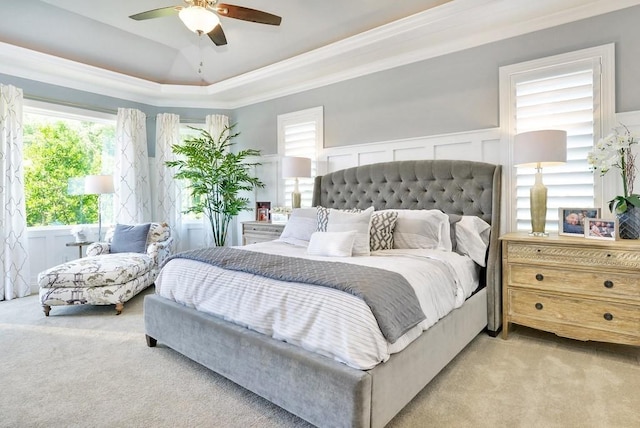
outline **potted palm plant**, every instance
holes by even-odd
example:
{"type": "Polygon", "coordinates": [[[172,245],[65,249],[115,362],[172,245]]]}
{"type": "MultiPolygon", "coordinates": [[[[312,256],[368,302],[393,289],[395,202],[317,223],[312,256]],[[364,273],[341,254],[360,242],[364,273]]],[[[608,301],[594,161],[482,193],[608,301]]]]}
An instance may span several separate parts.
{"type": "Polygon", "coordinates": [[[223,130],[219,136],[214,137],[206,131],[193,128],[199,131],[199,135],[187,138],[180,144],[176,144],[171,147],[179,160],[165,162],[167,166],[178,168],[174,178],[186,180],[192,199],[192,204],[186,212],[206,215],[209,221],[216,246],[225,246],[230,220],[242,211],[249,210],[249,199],[241,196],[241,192],[250,191],[257,187],[264,187],[263,183],[251,173],[252,168],[260,163],[249,162],[249,158],[260,155],[259,150],[251,149],[240,150],[236,153],[231,152],[232,140],[240,134],[233,132],[234,124],[223,130]]]}

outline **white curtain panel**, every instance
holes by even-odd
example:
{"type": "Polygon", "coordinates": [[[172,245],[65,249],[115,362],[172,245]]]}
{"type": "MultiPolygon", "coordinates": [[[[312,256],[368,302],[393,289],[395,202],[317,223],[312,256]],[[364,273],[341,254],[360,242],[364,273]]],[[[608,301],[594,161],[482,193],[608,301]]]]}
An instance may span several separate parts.
{"type": "MultiPolygon", "coordinates": [[[[216,139],[220,136],[224,129],[229,127],[229,120],[228,116],[216,114],[217,115],[209,115],[205,117],[206,130],[216,139]]],[[[228,132],[224,134],[228,136],[228,132]]]]}
{"type": "MultiPolygon", "coordinates": [[[[225,129],[229,127],[229,120],[228,116],[215,114],[217,115],[208,115],[205,119],[206,130],[213,138],[217,140],[225,129]]],[[[204,232],[203,237],[205,246],[215,246],[213,235],[210,223],[207,217],[203,215],[203,224],[204,232]]],[[[229,235],[226,241],[227,245],[231,245],[231,235],[229,235]]]]}
{"type": "Polygon", "coordinates": [[[119,108],[117,116],[116,142],[116,161],[114,179],[115,194],[114,201],[115,218],[117,222],[125,224],[137,224],[151,221],[150,187],[147,143],[146,132],[146,115],[142,112],[135,109],[119,108]]]}
{"type": "Polygon", "coordinates": [[[30,294],[28,248],[24,184],[22,111],[23,105],[23,93],[21,89],[0,84],[0,276],[0,300],[10,300],[14,298],[23,297],[30,294]]]}
{"type": "Polygon", "coordinates": [[[172,230],[173,246],[178,251],[182,250],[180,240],[182,229],[182,216],[181,183],[174,178],[176,172],[176,168],[170,168],[164,163],[177,159],[172,149],[172,145],[180,143],[180,119],[179,115],[173,114],[158,114],[156,120],[156,146],[157,178],[157,187],[156,212],[157,220],[167,222],[170,226],[172,230]]]}

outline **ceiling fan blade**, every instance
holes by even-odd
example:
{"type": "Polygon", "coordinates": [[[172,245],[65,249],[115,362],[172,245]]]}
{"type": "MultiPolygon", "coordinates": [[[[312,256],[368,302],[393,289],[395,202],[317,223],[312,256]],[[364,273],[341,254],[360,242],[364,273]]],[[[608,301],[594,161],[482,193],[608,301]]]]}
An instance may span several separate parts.
{"type": "Polygon", "coordinates": [[[218,24],[212,31],[208,33],[208,35],[211,40],[216,46],[220,46],[225,45],[227,44],[227,40],[224,32],[220,24],[218,24]]]}
{"type": "Polygon", "coordinates": [[[180,6],[173,6],[169,7],[166,7],[147,11],[136,14],[129,16],[131,19],[138,20],[143,20],[156,18],[170,16],[178,15],[179,11],[183,8],[180,6]]]}
{"type": "Polygon", "coordinates": [[[244,7],[221,3],[214,6],[217,13],[221,16],[259,23],[278,26],[281,22],[282,18],[278,16],[261,11],[244,7]]]}

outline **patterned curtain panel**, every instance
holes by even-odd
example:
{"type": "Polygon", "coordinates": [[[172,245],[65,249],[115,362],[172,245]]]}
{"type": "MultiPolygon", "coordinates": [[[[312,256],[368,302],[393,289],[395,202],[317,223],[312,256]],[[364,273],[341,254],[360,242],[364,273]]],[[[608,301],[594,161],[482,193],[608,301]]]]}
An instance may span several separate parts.
{"type": "Polygon", "coordinates": [[[0,300],[9,300],[31,294],[29,281],[30,273],[28,257],[26,215],[24,189],[22,110],[23,100],[22,90],[14,87],[0,84],[0,300]]]}
{"type": "MultiPolygon", "coordinates": [[[[224,129],[229,126],[229,118],[225,115],[208,115],[205,119],[206,130],[214,139],[218,139],[221,135],[224,129]]],[[[213,235],[209,221],[207,217],[203,215],[204,241],[204,246],[215,246],[213,235]]],[[[231,245],[231,239],[226,239],[227,245],[231,245]]]]}
{"type": "Polygon", "coordinates": [[[176,157],[172,150],[172,145],[180,143],[180,119],[179,115],[171,114],[158,114],[156,122],[156,151],[157,173],[157,189],[156,212],[157,220],[167,222],[172,229],[173,243],[174,249],[181,251],[180,238],[182,230],[182,209],[181,190],[180,183],[174,179],[175,172],[175,168],[170,168],[166,166],[165,162],[175,160],[176,157]]]}
{"type": "Polygon", "coordinates": [[[119,108],[117,116],[116,143],[116,161],[114,177],[115,196],[114,201],[115,218],[117,222],[127,224],[135,224],[151,221],[150,188],[146,129],[146,115],[141,111],[134,109],[119,108]]]}
{"type": "Polygon", "coordinates": [[[213,137],[217,139],[221,134],[225,128],[229,126],[229,120],[228,116],[224,115],[208,115],[205,119],[206,129],[213,137]]]}

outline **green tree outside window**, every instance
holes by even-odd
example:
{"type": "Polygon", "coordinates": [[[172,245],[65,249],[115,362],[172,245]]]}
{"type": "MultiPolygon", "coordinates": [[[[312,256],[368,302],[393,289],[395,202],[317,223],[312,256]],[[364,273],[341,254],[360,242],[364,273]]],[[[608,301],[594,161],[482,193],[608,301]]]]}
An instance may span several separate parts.
{"type": "Polygon", "coordinates": [[[25,121],[24,133],[25,183],[27,226],[69,225],[98,223],[98,198],[94,195],[71,195],[68,190],[70,179],[112,171],[116,127],[95,122],[68,120],[54,120],[33,115],[29,115],[25,121]]]}

